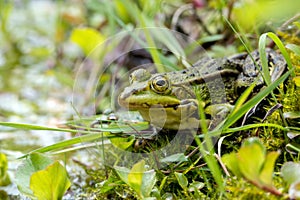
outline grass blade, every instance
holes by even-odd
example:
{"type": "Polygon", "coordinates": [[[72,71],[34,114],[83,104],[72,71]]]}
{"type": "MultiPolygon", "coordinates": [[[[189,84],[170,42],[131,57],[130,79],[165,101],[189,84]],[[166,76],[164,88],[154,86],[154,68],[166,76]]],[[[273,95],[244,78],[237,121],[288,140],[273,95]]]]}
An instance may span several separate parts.
{"type": "Polygon", "coordinates": [[[300,56],[300,46],[293,44],[287,44],[286,47],[287,48],[294,52],[297,56],[300,56]]]}
{"type": "MultiPolygon", "coordinates": [[[[286,61],[288,66],[288,68],[291,72],[291,74],[294,78],[295,74],[295,71],[294,73],[293,68],[291,60],[288,53],[280,39],[277,36],[277,35],[271,32],[267,32],[267,33],[262,34],[259,40],[259,44],[266,44],[266,36],[267,36],[272,39],[279,49],[286,61]]],[[[266,45],[262,45],[260,46],[264,46],[266,45]]],[[[258,48],[262,48],[264,47],[260,47],[258,48]]]]}
{"type": "Polygon", "coordinates": [[[111,124],[106,127],[101,126],[103,127],[92,128],[84,126],[75,125],[71,125],[76,129],[74,129],[56,128],[37,125],[20,123],[6,122],[0,122],[0,125],[3,126],[10,127],[18,129],[33,130],[53,131],[62,132],[69,132],[74,133],[89,134],[97,132],[126,132],[139,130],[143,130],[148,128],[148,123],[144,122],[130,124],[130,125],[118,123],[119,124],[111,124]]]}
{"type": "Polygon", "coordinates": [[[55,128],[43,126],[30,124],[19,123],[9,122],[0,122],[0,125],[3,126],[10,127],[18,129],[33,130],[44,130],[53,131],[64,132],[68,132],[77,133],[78,131],[79,130],[69,129],[55,128]]]}
{"type": "Polygon", "coordinates": [[[238,111],[243,104],[248,98],[256,85],[256,82],[253,82],[242,94],[237,101],[238,102],[236,102],[231,114],[232,115],[238,111]]]}
{"type": "Polygon", "coordinates": [[[43,153],[57,150],[65,148],[75,144],[79,144],[80,143],[94,141],[101,138],[107,139],[115,137],[118,137],[116,136],[103,136],[102,134],[98,133],[94,133],[86,135],[75,137],[68,140],[66,140],[47,146],[36,149],[21,157],[19,158],[23,158],[34,152],[36,152],[43,153]]]}
{"type": "Polygon", "coordinates": [[[255,105],[258,103],[269,94],[281,83],[293,72],[289,71],[282,76],[261,91],[251,99],[244,104],[244,105],[240,107],[239,112],[236,112],[229,116],[222,128],[225,129],[229,128],[232,125],[250,109],[255,105]]]}
{"type": "Polygon", "coordinates": [[[268,59],[266,53],[266,39],[267,35],[265,34],[264,34],[260,36],[259,43],[259,54],[261,62],[262,68],[262,74],[265,81],[267,85],[270,85],[271,81],[271,77],[270,75],[268,63],[268,59]]]}

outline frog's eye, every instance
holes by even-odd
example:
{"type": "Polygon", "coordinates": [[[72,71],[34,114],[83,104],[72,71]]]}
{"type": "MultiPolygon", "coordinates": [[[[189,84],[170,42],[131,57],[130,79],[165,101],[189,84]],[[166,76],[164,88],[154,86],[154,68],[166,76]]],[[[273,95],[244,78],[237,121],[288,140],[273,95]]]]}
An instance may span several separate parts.
{"type": "Polygon", "coordinates": [[[170,88],[170,84],[168,80],[165,76],[159,75],[157,76],[152,79],[151,86],[152,90],[154,90],[154,92],[159,93],[166,93],[170,88]]]}

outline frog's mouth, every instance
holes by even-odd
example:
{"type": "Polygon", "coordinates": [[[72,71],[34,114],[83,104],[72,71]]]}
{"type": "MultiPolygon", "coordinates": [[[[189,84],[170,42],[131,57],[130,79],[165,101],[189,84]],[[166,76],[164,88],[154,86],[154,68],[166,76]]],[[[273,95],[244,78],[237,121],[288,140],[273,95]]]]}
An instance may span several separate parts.
{"type": "Polygon", "coordinates": [[[160,107],[169,108],[174,108],[178,107],[181,103],[181,100],[178,99],[172,96],[163,95],[159,95],[150,93],[146,93],[142,94],[135,94],[130,96],[126,98],[122,98],[122,94],[120,95],[118,100],[120,105],[124,107],[128,108],[131,110],[147,109],[152,108],[162,108],[160,107]]]}

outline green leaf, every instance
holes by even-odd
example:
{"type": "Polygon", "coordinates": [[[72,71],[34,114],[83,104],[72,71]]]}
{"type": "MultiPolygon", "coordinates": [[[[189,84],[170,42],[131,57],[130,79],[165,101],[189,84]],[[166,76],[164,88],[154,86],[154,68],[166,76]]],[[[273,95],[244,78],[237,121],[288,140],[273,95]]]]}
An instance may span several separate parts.
{"type": "Polygon", "coordinates": [[[289,198],[292,199],[300,199],[300,181],[296,182],[292,183],[292,184],[289,189],[289,198]]]}
{"type": "Polygon", "coordinates": [[[184,162],[188,161],[188,160],[184,154],[182,153],[176,153],[178,154],[174,154],[161,159],[161,162],[167,162],[165,163],[174,162],[184,162]]]}
{"type": "Polygon", "coordinates": [[[260,173],[259,178],[262,183],[267,186],[272,186],[272,179],[274,168],[275,162],[278,157],[280,153],[278,152],[269,152],[266,157],[265,160],[263,167],[260,173]]]}
{"type": "Polygon", "coordinates": [[[166,45],[167,49],[169,49],[172,53],[174,55],[178,58],[178,60],[182,59],[182,61],[186,68],[190,67],[192,66],[188,64],[190,63],[186,63],[186,56],[184,51],[180,44],[179,45],[178,39],[175,34],[168,29],[161,28],[159,29],[155,28],[157,29],[150,29],[155,37],[156,41],[165,45],[166,45]]]}
{"type": "Polygon", "coordinates": [[[156,174],[154,170],[150,170],[145,172],[144,171],[143,177],[141,191],[143,197],[149,197],[152,190],[155,185],[156,181],[156,174]]]}
{"type": "Polygon", "coordinates": [[[110,138],[111,143],[115,146],[124,150],[125,150],[131,146],[132,146],[135,141],[135,137],[136,136],[132,135],[128,137],[118,137],[110,138]]]}
{"type": "Polygon", "coordinates": [[[299,87],[300,87],[300,76],[297,76],[293,78],[293,82],[294,81],[296,86],[299,87]]]}
{"type": "Polygon", "coordinates": [[[17,184],[19,191],[28,196],[32,198],[34,198],[33,193],[30,188],[30,178],[33,173],[37,171],[41,170],[45,168],[53,162],[51,159],[41,154],[37,153],[32,153],[23,161],[22,165],[18,167],[16,174],[16,178],[15,183],[17,184]]]}
{"type": "Polygon", "coordinates": [[[238,6],[234,6],[232,13],[232,17],[234,18],[234,22],[240,26],[245,30],[254,32],[259,30],[259,27],[263,28],[263,25],[271,21],[273,22],[277,22],[286,17],[288,19],[292,18],[298,11],[300,5],[298,1],[287,0],[285,1],[276,0],[270,1],[259,1],[241,1],[238,6]]]}
{"type": "Polygon", "coordinates": [[[142,196],[141,187],[142,189],[143,174],[145,171],[145,162],[146,161],[142,160],[141,161],[137,163],[134,165],[133,166],[129,174],[128,175],[128,182],[131,187],[141,196],[142,196]]]}
{"type": "Polygon", "coordinates": [[[144,198],[149,197],[152,190],[156,182],[156,174],[154,170],[152,170],[146,171],[145,166],[145,161],[143,160],[134,165],[130,171],[128,168],[115,166],[114,168],[115,168],[117,173],[121,179],[123,181],[129,186],[133,189],[134,189],[140,198],[144,198]]]}
{"type": "Polygon", "coordinates": [[[119,176],[123,182],[125,182],[128,186],[129,184],[128,179],[128,175],[130,172],[130,170],[128,168],[116,166],[114,168],[119,176]]]}
{"type": "Polygon", "coordinates": [[[157,198],[155,197],[145,197],[147,198],[143,198],[143,200],[157,200],[157,198]]]}
{"type": "Polygon", "coordinates": [[[293,25],[297,26],[299,30],[300,28],[300,22],[296,21],[292,23],[294,24],[293,25]]]}
{"type": "Polygon", "coordinates": [[[268,191],[268,190],[272,191],[277,194],[280,194],[272,184],[272,179],[274,166],[276,160],[279,155],[279,152],[271,152],[266,155],[266,150],[265,148],[259,139],[254,137],[255,138],[250,138],[245,141],[240,148],[237,153],[226,154],[222,156],[222,160],[226,165],[236,176],[241,177],[241,176],[245,178],[250,182],[258,187],[268,191]]]}
{"type": "Polygon", "coordinates": [[[254,145],[258,145],[263,152],[266,153],[265,147],[264,146],[260,140],[260,139],[256,137],[252,137],[247,139],[242,143],[241,147],[243,147],[250,146],[250,147],[254,145]]]}
{"type": "Polygon", "coordinates": [[[58,162],[60,161],[55,161],[53,164],[49,165],[46,169],[38,171],[32,174],[31,178],[30,179],[30,188],[38,199],[45,200],[61,200],[64,194],[67,190],[70,187],[71,183],[68,178],[68,175],[66,169],[58,162]]]}
{"type": "Polygon", "coordinates": [[[234,173],[237,177],[242,177],[242,174],[239,168],[239,160],[237,158],[237,154],[233,152],[232,153],[223,155],[222,158],[222,160],[227,167],[228,167],[230,171],[234,173]]]}
{"type": "Polygon", "coordinates": [[[283,113],[284,118],[287,119],[300,119],[300,112],[298,111],[294,111],[290,112],[287,112],[283,113]]]}
{"type": "Polygon", "coordinates": [[[243,143],[241,148],[239,149],[238,153],[234,153],[226,154],[222,156],[222,160],[226,165],[235,175],[239,177],[243,176],[247,179],[255,183],[260,186],[268,187],[272,186],[272,178],[274,166],[276,160],[279,155],[279,152],[271,152],[266,155],[266,151],[265,148],[258,138],[249,138],[243,143]]]}
{"type": "Polygon", "coordinates": [[[101,183],[102,186],[100,188],[100,193],[102,193],[103,194],[113,190],[118,186],[123,184],[123,181],[117,176],[119,175],[115,175],[115,174],[112,170],[111,173],[109,175],[108,179],[107,179],[102,182],[101,183]]]}
{"type": "Polygon", "coordinates": [[[201,189],[206,185],[202,182],[194,181],[196,182],[192,182],[189,186],[188,190],[190,191],[188,192],[192,192],[197,191],[201,189]]]}
{"type": "Polygon", "coordinates": [[[300,56],[300,46],[293,44],[287,44],[286,47],[287,48],[294,52],[297,56],[300,56]]]}
{"type": "Polygon", "coordinates": [[[210,42],[214,42],[220,40],[224,38],[224,35],[222,34],[217,34],[215,35],[203,36],[200,38],[199,39],[197,42],[198,42],[198,45],[200,45],[204,43],[210,42]]]}
{"type": "Polygon", "coordinates": [[[246,179],[259,183],[259,175],[265,159],[265,155],[266,153],[265,148],[262,144],[258,138],[250,138],[244,142],[242,146],[239,150],[237,154],[238,161],[240,170],[246,179]]]}
{"type": "Polygon", "coordinates": [[[10,184],[11,182],[9,176],[7,172],[8,163],[6,155],[2,153],[0,153],[0,186],[6,186],[10,184]]]}
{"type": "Polygon", "coordinates": [[[131,21],[132,21],[130,14],[131,13],[130,10],[127,5],[128,5],[128,3],[126,4],[124,1],[120,0],[113,0],[114,5],[115,9],[115,14],[117,14],[117,15],[123,22],[127,23],[131,21]]]}
{"type": "Polygon", "coordinates": [[[175,172],[175,176],[180,186],[185,190],[187,190],[188,182],[188,180],[184,174],[182,173],[175,172]]]}
{"type": "Polygon", "coordinates": [[[281,170],[281,174],[283,178],[289,185],[295,182],[299,182],[300,180],[300,163],[288,162],[287,162],[282,166],[281,170]]]}
{"type": "MultiPolygon", "coordinates": [[[[71,34],[71,41],[75,43],[80,46],[85,54],[85,55],[89,55],[95,48],[105,40],[105,37],[96,30],[91,28],[75,28],[71,34]]],[[[99,55],[96,51],[92,52],[95,54],[92,54],[96,56],[99,55]]],[[[97,50],[102,50],[98,48],[97,50]]]]}

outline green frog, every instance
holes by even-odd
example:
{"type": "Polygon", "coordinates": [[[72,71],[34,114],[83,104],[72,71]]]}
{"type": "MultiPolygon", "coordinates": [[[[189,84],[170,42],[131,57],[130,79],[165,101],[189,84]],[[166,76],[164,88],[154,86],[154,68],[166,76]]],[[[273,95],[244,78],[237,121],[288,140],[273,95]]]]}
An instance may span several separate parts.
{"type": "MultiPolygon", "coordinates": [[[[208,115],[213,119],[220,119],[218,120],[207,120],[207,124],[213,127],[228,115],[231,110],[232,106],[243,91],[256,80],[256,88],[261,88],[264,84],[259,68],[260,66],[259,54],[257,50],[248,55],[246,54],[239,54],[226,58],[212,59],[206,58],[202,59],[190,68],[178,71],[151,74],[147,69],[141,68],[134,71],[130,74],[129,79],[130,85],[123,90],[118,99],[120,105],[131,110],[137,110],[145,120],[156,126],[174,130],[185,129],[198,129],[200,125],[199,112],[199,106],[203,107],[208,115]],[[254,63],[252,59],[258,64],[258,68],[254,63]]],[[[283,56],[270,49],[266,50],[270,69],[271,80],[273,81],[280,77],[286,68],[286,64],[283,56]]]]}

